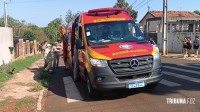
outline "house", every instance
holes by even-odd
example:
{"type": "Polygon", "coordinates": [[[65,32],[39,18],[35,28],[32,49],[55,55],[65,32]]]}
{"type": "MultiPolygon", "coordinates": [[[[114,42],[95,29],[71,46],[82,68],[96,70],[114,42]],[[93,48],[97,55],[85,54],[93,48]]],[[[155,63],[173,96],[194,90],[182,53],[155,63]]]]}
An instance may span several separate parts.
{"type": "MultiPolygon", "coordinates": [[[[196,14],[192,12],[186,11],[168,11],[167,14],[168,14],[167,19],[167,27],[168,31],[167,36],[167,51],[169,52],[182,53],[183,51],[183,38],[186,37],[190,37],[192,40],[193,41],[196,35],[200,37],[200,15],[196,14]]],[[[150,11],[146,13],[146,14],[139,23],[140,28],[144,33],[148,33],[148,36],[154,39],[156,43],[157,43],[160,50],[161,51],[162,51],[163,45],[162,27],[163,19],[163,11],[150,11]]],[[[200,48],[199,51],[200,53],[200,48]]]]}
{"type": "MultiPolygon", "coordinates": [[[[167,12],[168,16],[168,31],[171,32],[200,32],[200,15],[196,14],[192,12],[186,11],[169,11],[167,12]]],[[[146,13],[146,14],[139,23],[140,25],[141,30],[144,32],[154,33],[157,32],[162,32],[162,25],[163,11],[150,11],[146,13]]]]}

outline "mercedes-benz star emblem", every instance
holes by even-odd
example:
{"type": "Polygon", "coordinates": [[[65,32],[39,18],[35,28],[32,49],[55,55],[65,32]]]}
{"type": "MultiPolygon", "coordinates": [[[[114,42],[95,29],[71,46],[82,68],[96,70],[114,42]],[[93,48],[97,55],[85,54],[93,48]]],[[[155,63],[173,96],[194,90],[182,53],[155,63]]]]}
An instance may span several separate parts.
{"type": "Polygon", "coordinates": [[[135,68],[139,66],[139,63],[137,59],[132,59],[130,62],[130,66],[131,68],[135,68]]]}

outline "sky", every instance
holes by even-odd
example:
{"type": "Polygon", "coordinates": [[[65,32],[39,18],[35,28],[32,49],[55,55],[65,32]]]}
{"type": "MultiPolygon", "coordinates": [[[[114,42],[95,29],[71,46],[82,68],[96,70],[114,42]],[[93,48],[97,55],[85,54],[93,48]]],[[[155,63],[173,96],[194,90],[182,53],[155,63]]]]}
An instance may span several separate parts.
{"type": "MultiPolygon", "coordinates": [[[[7,14],[12,17],[16,19],[21,21],[25,19],[26,23],[31,23],[36,25],[40,27],[44,27],[48,25],[48,23],[56,18],[62,17],[64,19],[66,12],[70,9],[74,14],[78,11],[83,11],[85,12],[91,9],[109,7],[113,7],[113,5],[118,1],[116,0],[6,0],[7,2],[7,14]]],[[[138,23],[148,11],[148,6],[150,7],[150,11],[155,10],[163,10],[163,0],[126,0],[128,3],[133,5],[133,9],[137,11],[138,11],[138,15],[137,19],[138,23]]],[[[168,0],[168,10],[185,11],[189,11],[200,10],[200,0],[168,0]]],[[[0,16],[3,16],[4,9],[3,6],[3,0],[0,0],[0,16]]]]}

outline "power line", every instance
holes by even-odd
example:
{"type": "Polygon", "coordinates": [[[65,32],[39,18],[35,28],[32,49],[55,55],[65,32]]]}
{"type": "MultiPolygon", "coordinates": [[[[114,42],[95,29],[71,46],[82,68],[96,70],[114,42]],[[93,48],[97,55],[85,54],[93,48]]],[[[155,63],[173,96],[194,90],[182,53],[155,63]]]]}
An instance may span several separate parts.
{"type": "Polygon", "coordinates": [[[135,8],[138,10],[149,3],[150,2],[152,1],[150,0],[148,0],[138,8],[135,8]]]}
{"type": "Polygon", "coordinates": [[[134,5],[137,1],[138,0],[134,0],[136,1],[131,4],[132,5],[134,5]]]}
{"type": "Polygon", "coordinates": [[[133,8],[135,8],[139,6],[144,2],[146,1],[144,0],[142,1],[137,5],[133,8]]]}

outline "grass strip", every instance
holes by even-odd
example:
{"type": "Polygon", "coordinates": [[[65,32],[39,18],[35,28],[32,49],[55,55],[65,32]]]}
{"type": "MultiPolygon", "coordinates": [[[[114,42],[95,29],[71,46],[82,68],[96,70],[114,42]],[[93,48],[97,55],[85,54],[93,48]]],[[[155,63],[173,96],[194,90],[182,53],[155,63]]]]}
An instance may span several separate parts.
{"type": "Polygon", "coordinates": [[[20,72],[20,71],[29,67],[36,61],[40,59],[41,59],[42,55],[40,54],[36,55],[27,57],[24,59],[20,60],[4,65],[0,66],[0,89],[2,88],[5,82],[13,77],[13,74],[20,72]]]}

